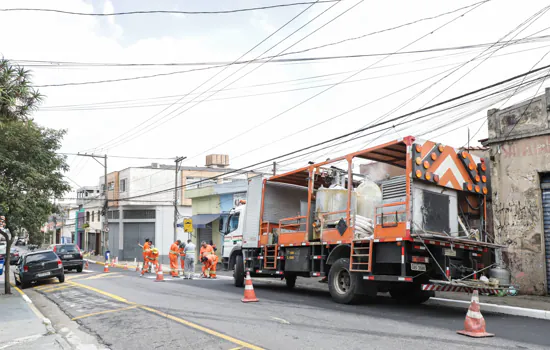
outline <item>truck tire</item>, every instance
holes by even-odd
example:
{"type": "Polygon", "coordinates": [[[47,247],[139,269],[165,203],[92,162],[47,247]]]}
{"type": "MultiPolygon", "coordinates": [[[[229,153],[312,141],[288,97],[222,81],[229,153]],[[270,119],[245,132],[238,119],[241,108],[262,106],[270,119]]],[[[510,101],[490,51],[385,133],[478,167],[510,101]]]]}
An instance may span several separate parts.
{"type": "Polygon", "coordinates": [[[295,274],[285,274],[285,277],[286,285],[288,289],[292,289],[294,288],[296,283],[297,277],[295,274]]]}
{"type": "Polygon", "coordinates": [[[351,304],[359,302],[361,298],[361,294],[358,293],[361,281],[358,274],[353,273],[349,271],[349,258],[339,258],[332,266],[329,273],[329,291],[334,301],[338,303],[347,304],[351,304]]]}
{"type": "Polygon", "coordinates": [[[238,255],[237,257],[236,255],[236,261],[235,266],[233,272],[234,281],[234,285],[237,287],[243,287],[244,285],[244,277],[245,279],[244,272],[244,264],[243,257],[242,255],[238,255]]]}

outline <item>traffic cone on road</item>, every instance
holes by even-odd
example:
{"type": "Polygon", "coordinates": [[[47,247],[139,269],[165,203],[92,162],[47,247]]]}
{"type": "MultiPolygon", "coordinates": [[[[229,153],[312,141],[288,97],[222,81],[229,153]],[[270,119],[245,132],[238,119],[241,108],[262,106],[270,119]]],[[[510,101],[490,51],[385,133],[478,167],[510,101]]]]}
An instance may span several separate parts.
{"type": "Polygon", "coordinates": [[[128,264],[127,261],[123,269],[126,270],[128,270],[128,264]]]}
{"type": "Polygon", "coordinates": [[[89,269],[89,264],[87,259],[85,262],[85,269],[89,269]]]}
{"type": "Polygon", "coordinates": [[[108,263],[106,263],[104,264],[104,268],[103,272],[105,273],[108,273],[109,271],[109,267],[108,263]]]}
{"type": "Polygon", "coordinates": [[[479,296],[477,290],[474,290],[472,296],[471,303],[468,310],[465,320],[464,325],[464,330],[460,331],[457,331],[457,333],[463,335],[476,338],[488,337],[492,337],[495,335],[486,332],[486,324],[484,319],[480,311],[479,296]]]}
{"type": "Polygon", "coordinates": [[[111,261],[111,267],[114,268],[115,266],[115,261],[114,257],[111,261]]]}
{"type": "Polygon", "coordinates": [[[138,272],[140,271],[139,264],[136,264],[136,268],[135,271],[138,272]]]}
{"type": "Polygon", "coordinates": [[[159,265],[159,268],[157,270],[157,276],[155,282],[163,282],[164,280],[164,278],[161,265],[159,265]]]}
{"type": "Polygon", "coordinates": [[[256,302],[260,301],[256,298],[249,270],[247,273],[245,281],[245,285],[244,296],[242,300],[242,302],[256,302]]]}

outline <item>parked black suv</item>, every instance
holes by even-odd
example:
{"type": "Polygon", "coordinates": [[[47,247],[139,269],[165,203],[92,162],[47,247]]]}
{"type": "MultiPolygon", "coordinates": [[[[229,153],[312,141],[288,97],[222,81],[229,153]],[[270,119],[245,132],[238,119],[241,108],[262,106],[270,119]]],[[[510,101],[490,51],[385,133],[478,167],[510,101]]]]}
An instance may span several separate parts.
{"type": "Polygon", "coordinates": [[[58,256],[52,250],[44,250],[42,251],[31,252],[22,256],[15,265],[14,274],[15,283],[23,288],[27,288],[33,282],[54,278],[58,279],[61,284],[65,281],[63,265],[58,256]]]}
{"type": "Polygon", "coordinates": [[[49,248],[58,255],[62,262],[65,269],[70,270],[76,269],[79,273],[83,271],[84,265],[83,256],[81,251],[79,247],[75,244],[58,244],[56,245],[51,245],[49,248]]]}

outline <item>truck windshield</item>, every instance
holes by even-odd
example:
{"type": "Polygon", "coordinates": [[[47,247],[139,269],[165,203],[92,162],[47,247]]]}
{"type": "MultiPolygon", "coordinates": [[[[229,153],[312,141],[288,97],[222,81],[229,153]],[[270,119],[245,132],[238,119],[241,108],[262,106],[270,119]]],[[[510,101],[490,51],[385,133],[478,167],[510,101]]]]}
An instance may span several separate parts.
{"type": "Polygon", "coordinates": [[[235,213],[229,217],[228,228],[227,233],[230,233],[234,231],[238,228],[239,217],[240,213],[235,213]]]}

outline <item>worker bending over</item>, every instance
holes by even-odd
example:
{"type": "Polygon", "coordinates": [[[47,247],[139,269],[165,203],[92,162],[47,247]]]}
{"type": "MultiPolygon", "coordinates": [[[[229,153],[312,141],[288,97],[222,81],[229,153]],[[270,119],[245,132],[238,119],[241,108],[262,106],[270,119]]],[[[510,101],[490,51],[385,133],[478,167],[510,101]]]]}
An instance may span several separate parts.
{"type": "Polygon", "coordinates": [[[192,279],[195,269],[194,263],[196,250],[195,246],[192,242],[191,240],[188,240],[186,245],[184,249],[185,259],[185,269],[184,278],[187,279],[192,279]]]}
{"type": "Polygon", "coordinates": [[[182,242],[179,246],[179,252],[181,268],[182,275],[184,274],[185,268],[185,254],[184,249],[186,245],[182,242]]]}
{"type": "Polygon", "coordinates": [[[179,277],[178,270],[177,272],[178,266],[179,246],[181,242],[182,241],[178,240],[175,242],[170,246],[169,253],[170,269],[172,278],[173,277],[179,277]]]}
{"type": "Polygon", "coordinates": [[[202,261],[203,265],[202,270],[202,277],[215,279],[216,277],[216,268],[218,261],[218,256],[214,254],[209,254],[211,255],[206,255],[202,257],[202,261]],[[206,275],[206,270],[209,270],[209,276],[206,275]]]}
{"type": "Polygon", "coordinates": [[[148,263],[155,267],[156,271],[160,270],[159,269],[159,252],[157,248],[153,247],[152,246],[150,253],[147,260],[148,260],[143,269],[141,273],[141,277],[142,276],[147,272],[148,267],[148,263]]]}

